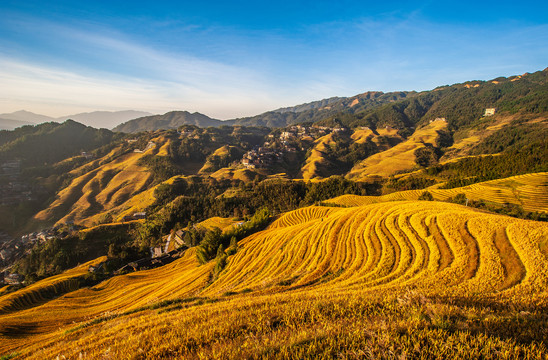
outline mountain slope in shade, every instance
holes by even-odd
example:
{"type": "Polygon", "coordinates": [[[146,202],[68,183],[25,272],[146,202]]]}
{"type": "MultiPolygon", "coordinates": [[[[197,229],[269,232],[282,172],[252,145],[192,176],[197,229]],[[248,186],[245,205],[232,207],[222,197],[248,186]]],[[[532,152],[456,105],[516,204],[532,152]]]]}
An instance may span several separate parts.
{"type": "Polygon", "coordinates": [[[26,125],[33,125],[36,123],[25,121],[8,119],[0,118],[0,130],[13,130],[16,128],[26,125]]]}
{"type": "Polygon", "coordinates": [[[111,129],[120,124],[127,121],[138,118],[153,115],[153,114],[147,112],[131,110],[127,110],[123,111],[96,111],[64,116],[57,118],[58,121],[64,121],[68,119],[71,119],[85,125],[94,127],[95,128],[104,128],[111,129]]]}
{"type": "Polygon", "coordinates": [[[25,110],[16,111],[16,112],[0,114],[0,118],[5,119],[21,121],[32,123],[36,124],[45,122],[56,121],[56,119],[45,115],[37,114],[25,110]]]}
{"type": "Polygon", "coordinates": [[[183,125],[195,125],[201,127],[216,127],[224,125],[233,125],[233,121],[224,121],[213,119],[203,114],[197,112],[193,113],[189,113],[188,111],[174,111],[161,115],[155,115],[142,117],[128,121],[115,127],[113,130],[120,132],[132,133],[144,131],[153,131],[159,129],[175,129],[183,125]]]}

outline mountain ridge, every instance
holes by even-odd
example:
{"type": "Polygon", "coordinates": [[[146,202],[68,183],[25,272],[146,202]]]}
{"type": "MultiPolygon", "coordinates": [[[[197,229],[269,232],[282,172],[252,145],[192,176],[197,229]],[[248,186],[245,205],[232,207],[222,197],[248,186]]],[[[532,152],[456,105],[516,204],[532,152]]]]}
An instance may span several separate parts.
{"type": "MultiPolygon", "coordinates": [[[[133,110],[109,111],[96,111],[79,113],[57,117],[52,117],[24,110],[21,110],[10,113],[0,114],[0,119],[5,120],[6,125],[7,130],[12,130],[16,127],[27,125],[33,125],[48,122],[63,122],[66,120],[73,120],[87,126],[91,126],[97,128],[104,128],[111,129],[123,122],[139,117],[153,115],[148,112],[133,110]],[[23,123],[18,126],[15,121],[19,121],[23,123]],[[13,128],[8,128],[11,123],[13,128]]],[[[4,129],[1,121],[0,122],[0,130],[4,129]]]]}

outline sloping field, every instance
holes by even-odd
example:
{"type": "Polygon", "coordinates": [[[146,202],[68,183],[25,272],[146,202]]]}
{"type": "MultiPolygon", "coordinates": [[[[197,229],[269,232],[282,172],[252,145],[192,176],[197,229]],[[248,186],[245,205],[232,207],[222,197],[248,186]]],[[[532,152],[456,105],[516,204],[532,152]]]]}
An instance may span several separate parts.
{"type": "Polygon", "coordinates": [[[325,153],[329,152],[329,147],[335,143],[333,138],[335,134],[331,133],[321,137],[315,141],[315,145],[311,150],[310,154],[307,158],[305,163],[301,169],[302,177],[303,179],[308,180],[316,178],[321,178],[325,177],[329,175],[324,168],[330,165],[330,163],[325,157],[325,153]]]}
{"type": "Polygon", "coordinates": [[[548,212],[548,173],[533,173],[479,183],[463,187],[448,189],[429,188],[425,190],[412,190],[397,192],[381,196],[368,196],[344,195],[325,202],[329,204],[348,206],[359,206],[369,204],[389,201],[408,200],[417,200],[423,192],[427,191],[431,193],[435,200],[446,200],[454,197],[459,194],[465,194],[468,199],[475,200],[482,200],[500,205],[507,204],[514,204],[522,206],[524,210],[532,212],[548,212]]]}
{"type": "Polygon", "coordinates": [[[211,230],[216,227],[224,231],[230,228],[235,224],[239,222],[233,218],[212,217],[197,224],[196,223],[196,227],[202,227],[206,229],[211,230]]]}
{"type": "Polygon", "coordinates": [[[503,352],[507,358],[545,358],[547,334],[541,330],[548,322],[544,311],[548,306],[548,252],[542,247],[548,236],[548,224],[483,213],[459,205],[435,202],[401,201],[346,208],[307,207],[285,214],[265,230],[240,240],[238,253],[229,257],[225,269],[215,277],[212,272],[214,261],[198,267],[191,248],[183,258],[161,268],[115,277],[92,288],[75,291],[37,307],[0,316],[0,354],[17,350],[23,358],[98,358],[105,357],[130,359],[193,358],[365,358],[391,358],[388,352],[413,358],[496,358],[503,352]]]}
{"type": "Polygon", "coordinates": [[[93,265],[97,265],[106,260],[106,257],[100,257],[100,258],[90,261],[72,269],[66,271],[61,274],[50,277],[40,281],[14,293],[7,294],[0,297],[0,314],[3,314],[35,306],[51,299],[55,297],[78,289],[81,278],[88,273],[88,268],[93,265]]]}
{"type": "MultiPolygon", "coordinates": [[[[28,342],[27,335],[42,340],[58,337],[63,333],[59,330],[60,326],[66,326],[74,322],[85,322],[98,317],[112,315],[122,310],[127,311],[152,304],[161,299],[176,297],[190,297],[203,288],[209,278],[211,266],[197,266],[194,249],[190,249],[181,259],[157,269],[142,271],[112,278],[92,288],[86,288],[68,293],[39,306],[17,312],[12,312],[0,315],[0,354],[16,347],[25,347],[28,342]]],[[[53,281],[52,280],[37,282],[33,287],[10,294],[0,298],[0,309],[12,309],[18,306],[23,308],[29,304],[28,298],[39,297],[41,292],[48,288],[53,281]]],[[[65,279],[73,275],[67,273],[62,274],[65,279]]],[[[79,276],[84,266],[75,271],[79,276]]],[[[41,359],[51,358],[47,356],[41,359]]]]}
{"type": "MultiPolygon", "coordinates": [[[[145,155],[153,155],[164,156],[168,154],[169,140],[162,138],[152,139],[156,145],[141,153],[133,152],[112,158],[110,154],[97,162],[102,164],[95,169],[73,179],[69,185],[57,194],[57,199],[47,208],[35,215],[35,220],[42,221],[49,221],[61,217],[58,222],[63,223],[70,221],[85,225],[91,225],[97,216],[90,220],[91,216],[114,209],[148,188],[153,176],[146,167],[138,165],[139,160],[145,155]]],[[[79,174],[79,168],[72,173],[79,174]]],[[[152,200],[148,198],[139,200],[152,200]]]]}
{"type": "Polygon", "coordinates": [[[266,169],[252,169],[254,170],[246,169],[239,169],[223,168],[218,170],[209,176],[218,180],[225,179],[233,179],[240,180],[246,182],[253,181],[257,175],[267,176],[268,172],[266,169]]]}
{"type": "Polygon", "coordinates": [[[446,129],[447,123],[442,120],[437,120],[420,129],[416,130],[414,134],[404,141],[383,152],[377,153],[371,156],[354,166],[347,176],[352,179],[358,180],[363,179],[370,175],[388,176],[397,172],[407,170],[412,168],[416,165],[415,160],[416,158],[414,152],[418,149],[423,147],[427,144],[434,144],[438,136],[438,131],[446,129]]]}
{"type": "MultiPolygon", "coordinates": [[[[219,148],[218,148],[210,155],[211,157],[215,156],[220,157],[226,157],[228,156],[230,152],[230,148],[234,148],[234,146],[225,145],[219,148]]],[[[208,161],[207,160],[198,172],[199,173],[210,172],[213,167],[213,165],[208,161]]]]}

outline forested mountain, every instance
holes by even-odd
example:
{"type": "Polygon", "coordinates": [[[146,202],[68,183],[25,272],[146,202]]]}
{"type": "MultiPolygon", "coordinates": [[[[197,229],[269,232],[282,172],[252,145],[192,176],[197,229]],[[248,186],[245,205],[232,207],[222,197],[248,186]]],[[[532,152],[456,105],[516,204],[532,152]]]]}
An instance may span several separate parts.
{"type": "Polygon", "coordinates": [[[363,126],[373,127],[390,126],[402,130],[413,128],[436,118],[446,118],[449,124],[449,130],[453,131],[469,125],[481,118],[487,108],[495,108],[497,112],[515,113],[519,112],[538,113],[547,111],[547,70],[507,78],[501,77],[488,81],[473,81],[447,86],[442,86],[430,91],[417,92],[369,92],[346,98],[331,98],[291,107],[282,108],[255,116],[224,121],[219,121],[197,113],[175,112],[132,120],[115,128],[115,131],[131,132],[175,128],[182,125],[191,124],[203,127],[229,125],[264,126],[275,128],[301,123],[309,122],[332,126],[338,124],[350,127],[363,126]]]}
{"type": "Polygon", "coordinates": [[[115,139],[120,138],[120,136],[106,129],[97,129],[83,125],[72,120],[68,120],[61,124],[51,122],[33,126],[24,126],[13,131],[0,131],[0,161],[4,160],[17,159],[21,160],[25,166],[34,166],[51,164],[79,154],[84,151],[90,151],[111,143],[115,139]]]}
{"type": "Polygon", "coordinates": [[[523,113],[540,114],[548,111],[548,69],[530,74],[526,74],[507,78],[501,77],[488,81],[471,81],[460,84],[439,87],[431,91],[427,91],[412,95],[403,100],[377,107],[368,111],[356,112],[349,114],[340,113],[323,121],[323,125],[339,123],[349,127],[362,126],[380,127],[388,125],[402,130],[424,124],[437,118],[445,118],[448,122],[450,130],[459,130],[476,122],[483,118],[486,108],[494,108],[499,113],[506,113],[510,114],[523,113]]]}
{"type": "Polygon", "coordinates": [[[186,111],[172,111],[162,115],[158,115],[146,116],[131,120],[117,126],[112,130],[119,132],[134,133],[144,131],[152,131],[160,129],[176,129],[181,126],[186,125],[195,125],[200,127],[204,127],[228,125],[232,125],[232,123],[214,119],[199,113],[190,113],[186,111]]]}
{"type": "Polygon", "coordinates": [[[210,118],[205,115],[198,113],[191,114],[185,111],[175,111],[160,115],[148,116],[132,120],[118,126],[112,130],[130,133],[163,129],[173,129],[183,125],[194,125],[202,127],[230,125],[253,126],[264,126],[274,128],[284,127],[289,125],[307,122],[315,122],[340,113],[358,113],[388,103],[402,99],[413,93],[403,92],[384,93],[380,92],[368,92],[348,98],[332,98],[286,108],[282,108],[254,116],[223,121],[210,118]]]}
{"type": "Polygon", "coordinates": [[[26,125],[33,125],[48,122],[63,122],[69,119],[94,128],[105,128],[110,129],[126,121],[144,116],[153,115],[147,112],[130,110],[116,111],[95,111],[61,116],[56,118],[38,114],[23,110],[11,113],[0,114],[0,130],[12,130],[18,127],[26,125]]]}

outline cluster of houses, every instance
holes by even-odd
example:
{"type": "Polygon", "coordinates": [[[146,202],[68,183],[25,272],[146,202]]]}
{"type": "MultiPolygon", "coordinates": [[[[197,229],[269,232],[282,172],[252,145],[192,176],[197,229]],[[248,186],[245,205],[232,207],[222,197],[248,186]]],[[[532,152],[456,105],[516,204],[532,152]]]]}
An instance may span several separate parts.
{"type": "Polygon", "coordinates": [[[241,163],[244,167],[249,168],[265,168],[269,167],[275,163],[281,161],[283,157],[283,152],[266,147],[256,147],[245,154],[243,156],[241,163]]]}
{"type": "MultiPolygon", "coordinates": [[[[184,240],[185,230],[179,230],[164,237],[166,241],[165,245],[156,247],[150,247],[150,257],[143,258],[129,263],[125,265],[116,271],[115,274],[119,274],[157,267],[165,265],[175,260],[181,256],[180,248],[185,248],[190,246],[184,240]]],[[[90,267],[89,272],[97,272],[96,267],[90,267]]]]}
{"type": "Polygon", "coordinates": [[[262,147],[256,147],[244,154],[240,162],[245,168],[267,168],[276,163],[282,161],[284,152],[297,152],[296,140],[309,141],[313,141],[320,137],[333,132],[344,132],[349,129],[342,127],[337,127],[333,128],[324,126],[313,126],[295,125],[287,128],[277,137],[273,134],[268,134],[268,140],[264,143],[262,147]],[[274,144],[279,144],[274,150],[274,144]]]}
{"type": "Polygon", "coordinates": [[[3,272],[5,273],[0,273],[0,282],[3,282],[4,284],[11,285],[18,285],[22,284],[24,280],[24,276],[16,273],[11,274],[7,273],[3,272]]]}
{"type": "Polygon", "coordinates": [[[310,126],[296,125],[288,128],[280,134],[279,138],[282,142],[284,141],[300,139],[301,140],[308,140],[312,141],[322,136],[330,133],[335,131],[335,133],[348,131],[348,129],[344,127],[337,127],[333,128],[324,126],[310,126]]]}
{"type": "Polygon", "coordinates": [[[26,235],[20,238],[13,238],[4,232],[0,232],[0,263],[2,266],[6,266],[10,265],[13,261],[19,258],[24,254],[29,251],[36,242],[34,238],[32,240],[26,235]]]}
{"type": "Polygon", "coordinates": [[[81,157],[85,158],[86,160],[90,160],[95,158],[95,156],[91,153],[87,152],[83,151],[85,152],[81,152],[81,157]]]}
{"type": "Polygon", "coordinates": [[[127,215],[122,218],[122,222],[126,222],[134,220],[137,220],[146,219],[147,213],[145,212],[136,212],[131,215],[127,215]]]}
{"type": "Polygon", "coordinates": [[[57,236],[51,228],[40,232],[36,232],[25,235],[19,238],[13,238],[6,233],[0,231],[0,265],[2,268],[0,271],[0,283],[12,285],[17,285],[22,283],[24,279],[23,276],[15,273],[11,275],[9,271],[14,262],[30,252],[36,243],[43,242],[53,239],[57,236]]]}
{"type": "Polygon", "coordinates": [[[194,139],[198,139],[200,137],[199,134],[196,134],[194,129],[183,129],[177,133],[182,137],[194,139]]]}
{"type": "Polygon", "coordinates": [[[33,193],[30,187],[25,183],[20,181],[20,168],[21,164],[19,160],[12,160],[0,164],[0,205],[5,205],[16,204],[21,202],[33,200],[33,193]]]}
{"type": "Polygon", "coordinates": [[[64,232],[58,233],[56,228],[52,228],[24,235],[19,238],[11,238],[7,233],[0,232],[0,263],[3,265],[7,265],[29,252],[36,243],[40,243],[52,240],[60,237],[64,237],[68,235],[68,232],[64,232]]]}

